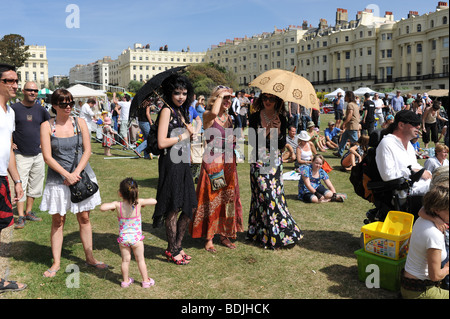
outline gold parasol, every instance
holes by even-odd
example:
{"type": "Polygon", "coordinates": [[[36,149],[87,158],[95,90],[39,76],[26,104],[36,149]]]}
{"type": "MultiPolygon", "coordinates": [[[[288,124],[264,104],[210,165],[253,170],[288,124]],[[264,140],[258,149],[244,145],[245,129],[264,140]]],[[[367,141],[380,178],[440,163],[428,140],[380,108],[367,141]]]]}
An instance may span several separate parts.
{"type": "Polygon", "coordinates": [[[427,92],[428,95],[434,97],[441,97],[448,96],[449,94],[449,90],[447,89],[435,89],[427,92]]]}
{"type": "Polygon", "coordinates": [[[273,69],[263,73],[249,83],[249,86],[260,88],[263,93],[267,93],[275,95],[286,101],[296,103],[308,108],[313,108],[319,110],[320,108],[316,92],[312,84],[308,80],[294,72],[278,69],[273,69]]]}

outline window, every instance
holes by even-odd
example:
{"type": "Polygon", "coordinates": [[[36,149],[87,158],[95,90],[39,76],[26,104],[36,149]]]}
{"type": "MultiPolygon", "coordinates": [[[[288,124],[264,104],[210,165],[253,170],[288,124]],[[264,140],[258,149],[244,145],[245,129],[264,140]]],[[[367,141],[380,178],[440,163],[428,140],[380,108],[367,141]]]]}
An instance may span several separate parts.
{"type": "Polygon", "coordinates": [[[386,53],[387,58],[392,58],[392,49],[388,49],[387,48],[386,53]]]}
{"type": "Polygon", "coordinates": [[[443,58],[442,59],[443,73],[448,74],[449,72],[449,58],[447,57],[445,57],[443,58]]]}
{"type": "Polygon", "coordinates": [[[367,55],[372,55],[372,48],[368,48],[367,51],[367,55]]]}
{"type": "Polygon", "coordinates": [[[446,25],[448,23],[448,19],[445,15],[442,20],[442,24],[446,25]]]}
{"type": "Polygon", "coordinates": [[[381,50],[381,58],[385,58],[385,50],[381,50]]]}
{"type": "Polygon", "coordinates": [[[351,54],[350,51],[346,51],[348,52],[345,52],[345,57],[347,60],[351,58],[351,54]]]}
{"type": "Polygon", "coordinates": [[[421,62],[417,62],[416,67],[416,75],[418,76],[422,75],[422,64],[421,62]]]}
{"type": "Polygon", "coordinates": [[[449,37],[445,37],[444,39],[443,37],[443,45],[442,43],[443,48],[448,48],[449,46],[449,37]]]}
{"type": "Polygon", "coordinates": [[[421,32],[422,30],[422,28],[421,24],[418,24],[417,27],[417,32],[421,32]]]}
{"type": "Polygon", "coordinates": [[[418,43],[416,47],[416,51],[417,53],[421,53],[422,51],[422,44],[420,43],[418,43]]]}
{"type": "Polygon", "coordinates": [[[411,45],[407,45],[407,54],[411,54],[411,45]]]}
{"type": "Polygon", "coordinates": [[[409,26],[406,26],[406,34],[409,34],[409,26]]]}
{"type": "Polygon", "coordinates": [[[431,50],[436,50],[437,41],[434,39],[431,41],[431,50]]]}

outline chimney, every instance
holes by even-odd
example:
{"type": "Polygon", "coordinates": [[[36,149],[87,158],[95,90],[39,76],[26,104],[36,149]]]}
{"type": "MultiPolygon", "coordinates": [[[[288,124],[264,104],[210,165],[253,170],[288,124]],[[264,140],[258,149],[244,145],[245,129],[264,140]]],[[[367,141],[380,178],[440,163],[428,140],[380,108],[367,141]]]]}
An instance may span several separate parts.
{"type": "Polygon", "coordinates": [[[308,24],[306,20],[304,20],[302,26],[302,30],[308,30],[308,24]]]}
{"type": "Polygon", "coordinates": [[[442,1],[438,2],[437,10],[438,9],[443,9],[448,7],[448,6],[447,2],[443,2],[442,1]]]}
{"type": "Polygon", "coordinates": [[[418,12],[416,11],[409,11],[408,18],[415,17],[413,16],[418,16],[418,12]]]}
{"type": "Polygon", "coordinates": [[[343,23],[348,22],[348,13],[347,9],[339,8],[338,7],[336,14],[336,25],[339,24],[343,23]]]}

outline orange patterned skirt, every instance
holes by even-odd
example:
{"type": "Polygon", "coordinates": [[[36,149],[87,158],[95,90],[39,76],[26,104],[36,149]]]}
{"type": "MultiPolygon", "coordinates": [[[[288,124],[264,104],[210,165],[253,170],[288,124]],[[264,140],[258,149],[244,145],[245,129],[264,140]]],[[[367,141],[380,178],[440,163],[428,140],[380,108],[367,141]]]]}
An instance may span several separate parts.
{"type": "Polygon", "coordinates": [[[216,233],[229,238],[235,239],[238,232],[244,232],[243,221],[242,204],[241,204],[235,158],[232,163],[206,163],[203,160],[196,191],[198,203],[197,209],[190,225],[190,233],[193,238],[201,238],[212,239],[216,233]],[[214,191],[211,186],[209,175],[219,172],[224,169],[224,174],[227,186],[214,191]]]}

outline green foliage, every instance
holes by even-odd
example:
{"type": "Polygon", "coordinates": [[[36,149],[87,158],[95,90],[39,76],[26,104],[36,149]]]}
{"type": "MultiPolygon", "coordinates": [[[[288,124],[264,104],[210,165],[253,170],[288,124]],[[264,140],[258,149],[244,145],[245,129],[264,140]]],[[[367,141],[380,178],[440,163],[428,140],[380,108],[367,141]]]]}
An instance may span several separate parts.
{"type": "Polygon", "coordinates": [[[30,56],[31,54],[28,52],[29,46],[25,46],[25,39],[21,35],[15,34],[10,34],[4,36],[0,41],[0,62],[6,63],[12,65],[14,65],[17,69],[23,66],[30,56]]]}
{"type": "Polygon", "coordinates": [[[133,93],[137,93],[139,90],[144,84],[144,83],[139,81],[131,80],[128,85],[128,90],[133,93]]]}
{"type": "Polygon", "coordinates": [[[209,96],[211,93],[213,88],[219,85],[224,85],[233,88],[237,89],[237,86],[234,74],[229,72],[224,68],[212,63],[203,63],[189,66],[185,74],[189,79],[193,85],[194,91],[197,95],[202,95],[209,96]]]}

